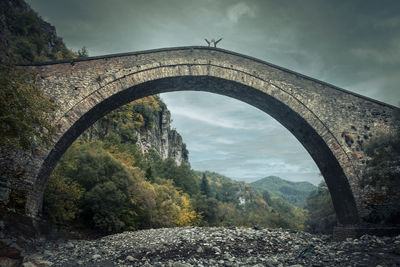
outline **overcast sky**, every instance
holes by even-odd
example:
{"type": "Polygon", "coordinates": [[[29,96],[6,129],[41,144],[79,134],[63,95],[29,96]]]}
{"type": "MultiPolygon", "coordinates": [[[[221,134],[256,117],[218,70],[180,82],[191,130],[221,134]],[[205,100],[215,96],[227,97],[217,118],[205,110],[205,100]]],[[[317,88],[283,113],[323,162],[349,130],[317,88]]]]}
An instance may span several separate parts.
{"type": "MultiPolygon", "coordinates": [[[[88,48],[90,56],[176,46],[205,45],[204,37],[209,39],[223,37],[219,47],[255,57],[381,101],[398,106],[400,97],[400,1],[370,0],[250,0],[246,1],[224,0],[67,0],[28,0],[29,4],[47,21],[56,26],[58,35],[62,37],[69,48],[76,51],[84,46],[88,48]]],[[[190,153],[190,161],[193,169],[216,171],[236,179],[250,181],[270,175],[277,175],[285,179],[296,181],[305,180],[317,184],[321,178],[317,167],[300,143],[283,127],[268,115],[244,103],[222,96],[198,92],[180,92],[161,95],[172,113],[174,127],[181,133],[190,153]]]]}

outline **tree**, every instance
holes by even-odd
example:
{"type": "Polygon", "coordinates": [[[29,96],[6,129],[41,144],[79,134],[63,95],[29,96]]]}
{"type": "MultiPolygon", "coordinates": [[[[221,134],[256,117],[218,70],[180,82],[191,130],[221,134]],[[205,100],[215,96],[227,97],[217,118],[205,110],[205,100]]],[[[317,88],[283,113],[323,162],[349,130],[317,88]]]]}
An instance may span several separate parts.
{"type": "Polygon", "coordinates": [[[154,182],[155,181],[155,177],[152,169],[150,165],[146,170],[146,174],[145,175],[147,180],[151,182],[154,182]]]}
{"type": "Polygon", "coordinates": [[[71,179],[66,177],[62,177],[58,174],[54,173],[50,178],[47,185],[44,200],[44,212],[47,216],[53,223],[61,225],[65,225],[70,223],[76,219],[79,215],[81,211],[79,204],[81,200],[84,190],[78,183],[71,179]]]}
{"type": "Polygon", "coordinates": [[[199,186],[198,179],[194,171],[190,169],[190,166],[183,164],[178,167],[174,159],[170,158],[163,160],[161,158],[157,152],[150,150],[146,158],[149,158],[149,162],[156,177],[164,178],[173,180],[176,187],[187,193],[191,196],[199,192],[199,186]]]}
{"type": "Polygon", "coordinates": [[[102,142],[98,141],[90,143],[81,140],[74,143],[63,156],[52,175],[46,190],[45,196],[46,214],[51,215],[50,219],[54,222],[65,225],[75,219],[80,221],[102,233],[112,233],[127,230],[137,229],[148,217],[148,211],[154,207],[154,189],[145,179],[143,171],[136,167],[128,166],[103,149],[102,142]],[[80,188],[82,196],[78,198],[75,193],[75,187],[80,188]],[[78,212],[74,210],[81,210],[84,212],[78,212]]]}
{"type": "Polygon", "coordinates": [[[216,216],[217,214],[217,224],[221,226],[225,226],[244,225],[245,220],[243,215],[240,210],[238,210],[235,204],[231,203],[218,202],[216,216]]]}
{"type": "Polygon", "coordinates": [[[207,198],[210,197],[210,188],[208,180],[204,172],[203,174],[201,184],[201,189],[200,187],[201,193],[201,194],[205,195],[207,198]]]}
{"type": "Polygon", "coordinates": [[[189,195],[181,192],[176,189],[173,185],[173,180],[164,180],[162,181],[158,181],[159,184],[153,184],[156,192],[156,204],[154,209],[152,213],[150,225],[153,227],[168,227],[181,226],[196,225],[200,222],[201,218],[196,212],[193,208],[191,202],[189,195]]]}
{"type": "Polygon", "coordinates": [[[318,186],[316,190],[310,193],[309,197],[307,198],[305,207],[308,212],[307,218],[305,222],[305,226],[306,230],[312,233],[332,234],[333,228],[337,223],[336,215],[328,188],[324,180],[318,186]]]}
{"type": "Polygon", "coordinates": [[[271,203],[272,202],[270,193],[266,190],[265,189],[262,193],[262,197],[264,201],[270,205],[271,203]]]}
{"type": "Polygon", "coordinates": [[[126,196],[112,181],[107,181],[107,182],[95,185],[90,191],[88,191],[84,198],[84,205],[86,213],[91,215],[92,222],[94,227],[100,231],[104,233],[108,233],[119,232],[125,228],[125,222],[121,218],[121,211],[121,207],[125,206],[127,201],[126,196]]]}
{"type": "Polygon", "coordinates": [[[78,50],[77,54],[79,58],[85,58],[89,57],[89,54],[87,49],[84,45],[82,48],[83,49],[78,50]]]}
{"type": "Polygon", "coordinates": [[[215,226],[219,225],[218,216],[218,205],[219,201],[218,201],[214,198],[207,198],[203,195],[198,194],[195,198],[194,201],[194,205],[196,212],[202,216],[203,220],[201,221],[201,225],[208,226],[215,226]]]}

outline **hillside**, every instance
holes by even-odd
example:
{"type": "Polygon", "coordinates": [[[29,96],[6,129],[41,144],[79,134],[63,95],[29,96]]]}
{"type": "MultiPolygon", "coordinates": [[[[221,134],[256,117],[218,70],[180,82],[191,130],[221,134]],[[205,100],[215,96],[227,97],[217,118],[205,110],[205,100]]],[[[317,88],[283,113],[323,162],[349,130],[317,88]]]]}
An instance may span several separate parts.
{"type": "Polygon", "coordinates": [[[78,57],[74,53],[67,48],[60,37],[57,36],[55,27],[46,22],[22,0],[9,0],[7,1],[0,1],[0,63],[9,62],[13,62],[19,64],[42,61],[48,61],[60,59],[78,57]]]}
{"type": "Polygon", "coordinates": [[[306,200],[309,195],[312,191],[316,190],[317,187],[312,184],[308,182],[291,182],[275,176],[269,176],[251,183],[250,184],[251,187],[260,192],[267,191],[272,195],[280,197],[301,208],[305,207],[306,200]]]}
{"type": "Polygon", "coordinates": [[[278,196],[269,194],[267,191],[258,191],[245,182],[232,180],[232,179],[218,173],[208,171],[202,172],[195,172],[200,180],[201,177],[206,178],[209,190],[201,190],[209,192],[209,204],[216,206],[217,221],[210,225],[225,226],[252,226],[256,225],[261,226],[266,226],[274,228],[279,227],[294,229],[303,229],[303,225],[305,218],[304,210],[292,204],[288,201],[278,196]]]}

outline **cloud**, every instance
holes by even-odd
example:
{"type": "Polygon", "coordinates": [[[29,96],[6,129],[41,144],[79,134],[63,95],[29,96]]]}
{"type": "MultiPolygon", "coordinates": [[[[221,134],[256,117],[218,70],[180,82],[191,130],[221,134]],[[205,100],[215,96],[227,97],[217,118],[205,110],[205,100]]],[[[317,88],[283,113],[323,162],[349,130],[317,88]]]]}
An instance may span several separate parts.
{"type": "Polygon", "coordinates": [[[373,60],[377,62],[385,64],[400,63],[400,39],[396,40],[392,40],[392,41],[389,48],[383,50],[383,49],[379,48],[379,49],[367,47],[368,48],[359,47],[355,48],[350,52],[354,53],[354,55],[363,59],[373,60]],[[389,54],[387,50],[391,51],[389,54]]]}
{"type": "Polygon", "coordinates": [[[175,120],[179,117],[182,119],[184,118],[188,121],[194,121],[191,123],[199,123],[206,124],[210,126],[216,126],[229,129],[243,129],[276,132],[277,130],[276,124],[271,117],[267,114],[247,104],[232,98],[204,92],[174,92],[174,93],[161,94],[163,100],[166,102],[175,120]],[[272,124],[268,122],[273,121],[272,124]]]}
{"type": "Polygon", "coordinates": [[[181,116],[185,117],[190,120],[193,120],[202,122],[207,124],[225,128],[238,129],[243,128],[243,126],[241,126],[237,125],[234,121],[225,120],[217,118],[216,117],[209,114],[200,113],[195,111],[190,107],[174,106],[170,106],[170,110],[173,115],[174,113],[174,116],[181,116]]]}
{"type": "Polygon", "coordinates": [[[233,129],[264,130],[268,128],[272,130],[273,126],[264,124],[256,119],[254,119],[254,124],[247,122],[239,117],[235,119],[235,118],[227,116],[218,116],[222,114],[214,113],[214,114],[209,110],[201,109],[201,107],[185,106],[177,106],[169,105],[169,108],[174,118],[180,116],[192,121],[192,123],[201,123],[210,125],[229,129],[233,129]]]}
{"type": "Polygon", "coordinates": [[[227,16],[230,22],[235,23],[237,23],[241,18],[242,17],[248,15],[246,16],[254,17],[255,13],[253,9],[244,2],[240,2],[236,4],[229,7],[227,11],[227,16]]]}

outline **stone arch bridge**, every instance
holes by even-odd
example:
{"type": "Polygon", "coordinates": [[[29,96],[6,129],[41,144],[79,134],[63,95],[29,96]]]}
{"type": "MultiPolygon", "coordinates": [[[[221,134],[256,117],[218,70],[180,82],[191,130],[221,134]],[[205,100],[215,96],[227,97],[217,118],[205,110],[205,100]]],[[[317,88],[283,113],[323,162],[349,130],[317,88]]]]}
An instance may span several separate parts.
{"type": "Polygon", "coordinates": [[[52,116],[51,121],[58,131],[50,148],[41,147],[32,152],[8,151],[1,149],[2,164],[10,166],[15,170],[22,170],[12,177],[8,174],[2,174],[0,186],[2,204],[7,206],[15,192],[24,199],[24,214],[37,219],[40,214],[43,194],[47,180],[57,162],[72,142],[89,126],[104,115],[118,107],[136,99],[151,95],[165,92],[186,90],[205,91],[232,97],[245,102],[262,110],[277,120],[293,134],[311,155],[319,168],[329,188],[339,223],[345,226],[360,224],[368,211],[363,203],[363,193],[359,184],[360,174],[366,162],[366,156],[361,147],[373,136],[394,130],[394,112],[397,108],[271,64],[260,60],[217,48],[199,47],[180,47],[62,61],[36,64],[26,67],[37,75],[38,84],[48,96],[58,104],[58,109],[52,116]]]}

